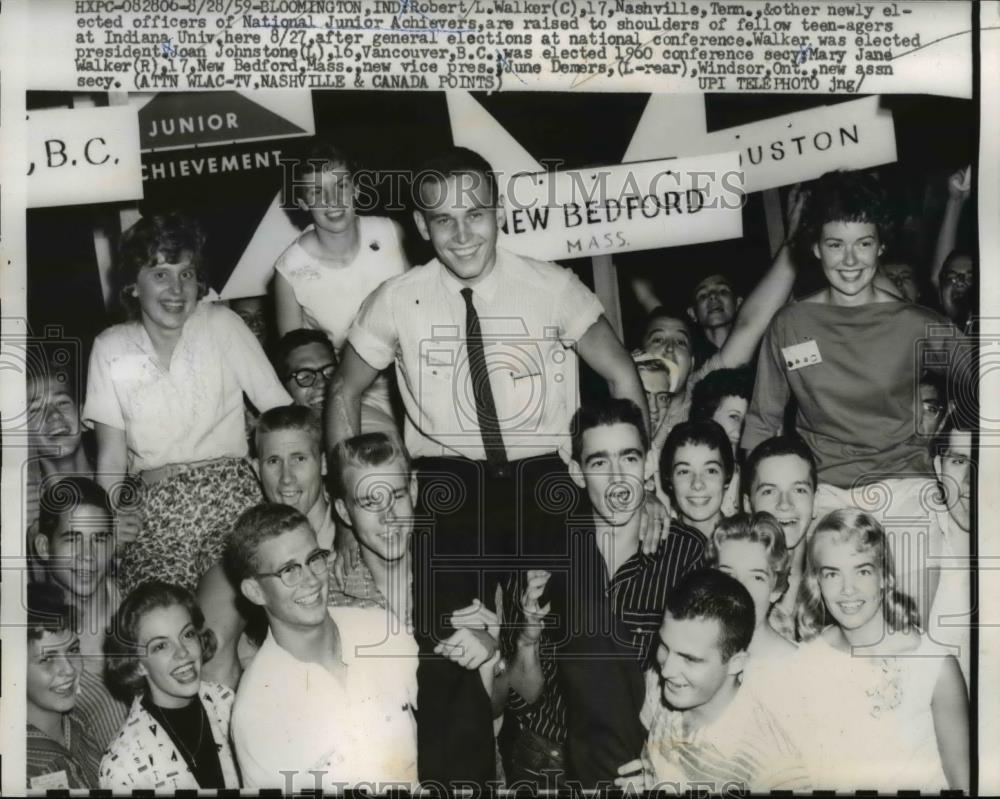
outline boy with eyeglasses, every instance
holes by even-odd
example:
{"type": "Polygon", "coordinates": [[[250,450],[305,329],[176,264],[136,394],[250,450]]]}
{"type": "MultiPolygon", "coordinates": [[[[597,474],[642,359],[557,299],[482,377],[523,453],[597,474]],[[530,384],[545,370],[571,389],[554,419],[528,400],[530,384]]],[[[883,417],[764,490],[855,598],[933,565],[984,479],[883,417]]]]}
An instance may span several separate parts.
{"type": "Polygon", "coordinates": [[[313,789],[335,791],[365,783],[380,792],[395,787],[410,789],[416,786],[416,728],[412,710],[416,694],[416,646],[411,637],[388,622],[388,614],[377,608],[327,607],[329,550],[320,548],[307,518],[292,506],[265,504],[247,510],[237,521],[226,549],[227,571],[237,580],[244,598],[264,609],[269,627],[267,638],[242,678],[232,714],[232,734],[245,788],[279,788],[288,793],[313,789]]]}
{"type": "Polygon", "coordinates": [[[299,328],[282,335],[275,348],[273,361],[275,369],[295,404],[314,408],[319,413],[323,412],[326,387],[336,368],[337,360],[333,345],[324,333],[318,330],[299,328]]]}

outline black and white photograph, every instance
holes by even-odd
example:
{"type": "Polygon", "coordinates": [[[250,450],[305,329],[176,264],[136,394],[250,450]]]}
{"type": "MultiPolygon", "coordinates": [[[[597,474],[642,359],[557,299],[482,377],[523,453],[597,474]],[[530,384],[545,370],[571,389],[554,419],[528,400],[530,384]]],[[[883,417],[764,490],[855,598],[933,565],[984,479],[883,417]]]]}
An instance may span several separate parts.
{"type": "Polygon", "coordinates": [[[982,721],[996,676],[977,626],[987,614],[975,565],[990,509],[979,456],[988,446],[978,358],[991,330],[980,241],[998,231],[981,209],[985,97],[924,93],[519,91],[512,67],[500,91],[319,88],[183,90],[167,85],[24,90],[25,156],[27,186],[20,291],[21,336],[4,335],[4,392],[23,383],[23,414],[4,418],[4,651],[18,635],[18,680],[4,683],[5,772],[16,759],[19,791],[256,790],[461,793],[617,790],[639,793],[987,792],[982,721]]]}

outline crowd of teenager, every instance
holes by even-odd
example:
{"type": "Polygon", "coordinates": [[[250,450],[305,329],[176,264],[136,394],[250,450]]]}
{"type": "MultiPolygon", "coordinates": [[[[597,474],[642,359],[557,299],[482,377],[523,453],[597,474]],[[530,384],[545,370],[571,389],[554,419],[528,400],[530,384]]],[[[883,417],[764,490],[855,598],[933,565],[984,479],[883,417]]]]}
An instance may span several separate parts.
{"type": "Polygon", "coordinates": [[[976,269],[954,233],[970,190],[968,169],[953,174],[930,268],[886,256],[895,219],[883,188],[872,174],[835,172],[789,193],[785,242],[751,292],[740,298],[729,274],[701,279],[682,314],[664,306],[649,281],[631,281],[646,316],[641,342],[630,353],[609,323],[601,302],[571,270],[504,249],[502,203],[490,164],[470,150],[451,148],[421,166],[412,188],[415,230],[434,248],[434,260],[411,268],[397,221],[355,213],[351,159],[322,141],[296,169],[291,205],[305,224],[275,264],[271,295],[223,304],[206,301],[205,240],[197,221],[180,213],[148,215],[121,235],[115,274],[126,321],[106,328],[93,343],[82,397],[73,388],[85,364],[46,364],[28,377],[28,399],[34,434],[26,488],[32,580],[27,587],[27,769],[30,788],[178,789],[517,786],[691,790],[969,790],[970,577],[974,407],[960,386],[970,358],[976,269]],[[803,270],[822,271],[823,289],[795,299],[792,286],[803,270]],[[580,397],[580,360],[604,384],[580,397]]]}

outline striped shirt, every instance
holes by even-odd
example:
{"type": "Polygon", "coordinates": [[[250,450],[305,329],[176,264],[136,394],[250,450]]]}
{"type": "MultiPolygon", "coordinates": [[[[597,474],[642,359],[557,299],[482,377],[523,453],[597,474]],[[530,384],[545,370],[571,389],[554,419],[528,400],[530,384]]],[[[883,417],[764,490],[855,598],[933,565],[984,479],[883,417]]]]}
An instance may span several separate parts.
{"type": "Polygon", "coordinates": [[[119,700],[112,695],[102,679],[96,675],[83,670],[80,677],[77,700],[73,713],[83,724],[93,740],[103,752],[117,736],[124,723],[129,711],[129,705],[119,700]]]}
{"type": "Polygon", "coordinates": [[[98,785],[98,771],[101,755],[100,750],[79,721],[66,713],[63,717],[63,741],[56,741],[30,723],[26,726],[26,757],[25,764],[29,788],[46,789],[66,788],[75,789],[96,789],[98,785]]]}
{"type": "Polygon", "coordinates": [[[529,707],[520,697],[512,696],[509,705],[516,723],[558,743],[567,742],[571,775],[587,787],[617,776],[617,767],[639,755],[646,734],[638,720],[644,697],[643,670],[653,639],[661,623],[669,591],[685,575],[703,565],[705,541],[700,532],[674,522],[664,542],[652,556],[637,551],[610,577],[593,527],[582,527],[570,530],[568,570],[554,571],[547,590],[551,599],[555,623],[543,633],[542,670],[546,682],[540,699],[529,707]]]}
{"type": "Polygon", "coordinates": [[[641,757],[647,774],[647,787],[664,790],[707,792],[718,795],[731,795],[736,792],[767,793],[773,790],[791,791],[796,794],[810,791],[812,786],[799,752],[774,715],[747,684],[741,687],[719,718],[693,730],[684,730],[684,712],[670,709],[660,699],[661,692],[658,675],[652,669],[647,674],[646,702],[640,718],[650,731],[641,757]]]}

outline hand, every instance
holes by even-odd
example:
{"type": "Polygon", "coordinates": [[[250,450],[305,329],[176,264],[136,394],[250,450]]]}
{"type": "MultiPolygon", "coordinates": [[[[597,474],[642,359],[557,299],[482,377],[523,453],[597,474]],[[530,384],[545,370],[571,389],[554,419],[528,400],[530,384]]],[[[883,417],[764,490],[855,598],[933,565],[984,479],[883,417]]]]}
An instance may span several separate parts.
{"type": "Polygon", "coordinates": [[[330,579],[331,587],[338,591],[343,591],[346,586],[347,574],[357,568],[360,557],[360,549],[351,530],[338,522],[336,526],[334,549],[334,558],[330,572],[330,579]]]}
{"type": "Polygon", "coordinates": [[[950,176],[948,182],[948,192],[950,198],[964,202],[969,197],[971,190],[971,165],[957,171],[950,176]]]}
{"type": "Polygon", "coordinates": [[[538,641],[544,629],[544,618],[551,612],[551,603],[540,606],[539,601],[551,576],[550,572],[543,570],[527,570],[526,575],[526,586],[520,598],[521,609],[524,615],[524,626],[520,634],[521,641],[526,644],[533,644],[538,641]]]}
{"type": "Polygon", "coordinates": [[[618,772],[619,776],[614,781],[616,786],[626,791],[633,792],[642,792],[652,787],[651,780],[647,780],[647,775],[645,769],[641,760],[636,759],[619,767],[618,772]]]}
{"type": "Polygon", "coordinates": [[[642,546],[642,552],[647,555],[655,553],[658,548],[669,532],[669,520],[667,510],[654,493],[647,491],[644,504],[641,512],[639,528],[639,536],[642,546]]]}
{"type": "Polygon", "coordinates": [[[481,603],[480,599],[474,599],[471,605],[455,611],[452,615],[450,620],[453,627],[457,629],[470,629],[486,631],[493,639],[499,639],[499,622],[497,614],[491,611],[481,603]]]}
{"type": "Polygon", "coordinates": [[[446,640],[439,643],[435,646],[434,652],[469,670],[477,669],[492,658],[497,649],[497,641],[487,631],[479,629],[463,628],[458,630],[446,640]]]}
{"type": "Polygon", "coordinates": [[[135,510],[128,511],[119,511],[115,514],[116,530],[116,546],[121,547],[122,545],[132,543],[136,541],[141,530],[141,518],[139,512],[135,510]]]}

